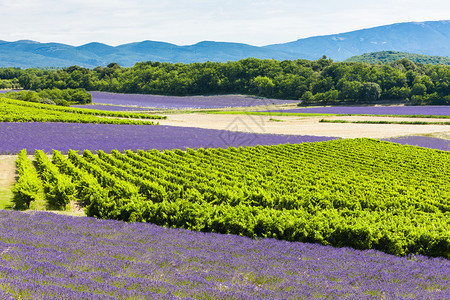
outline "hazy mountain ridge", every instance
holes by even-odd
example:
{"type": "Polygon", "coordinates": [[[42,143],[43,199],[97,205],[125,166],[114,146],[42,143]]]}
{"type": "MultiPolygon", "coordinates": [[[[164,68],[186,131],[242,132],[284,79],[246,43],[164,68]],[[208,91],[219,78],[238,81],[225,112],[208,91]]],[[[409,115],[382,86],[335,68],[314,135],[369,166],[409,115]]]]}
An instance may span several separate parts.
{"type": "Polygon", "coordinates": [[[295,59],[317,59],[324,55],[334,60],[341,61],[356,55],[381,51],[396,51],[439,56],[450,56],[450,21],[445,21],[399,23],[338,34],[312,37],[282,44],[277,44],[260,47],[239,43],[204,41],[193,45],[181,46],[165,42],[147,41],[126,44],[114,47],[102,43],[94,42],[79,46],[74,46],[58,43],[43,43],[27,40],[12,42],[0,41],[0,67],[64,67],[74,65],[92,68],[100,65],[104,66],[112,62],[116,62],[123,66],[131,66],[138,62],[145,61],[176,62],[189,63],[193,62],[216,61],[222,62],[239,60],[244,58],[253,57],[264,59],[274,58],[278,60],[295,59]]]}
{"type": "Polygon", "coordinates": [[[323,54],[335,60],[341,61],[353,56],[367,53],[383,51],[396,51],[439,56],[450,56],[450,21],[419,22],[400,23],[349,32],[345,33],[307,38],[288,43],[266,46],[266,48],[292,53],[296,53],[301,49],[305,54],[314,55],[318,49],[322,50],[323,54]]]}

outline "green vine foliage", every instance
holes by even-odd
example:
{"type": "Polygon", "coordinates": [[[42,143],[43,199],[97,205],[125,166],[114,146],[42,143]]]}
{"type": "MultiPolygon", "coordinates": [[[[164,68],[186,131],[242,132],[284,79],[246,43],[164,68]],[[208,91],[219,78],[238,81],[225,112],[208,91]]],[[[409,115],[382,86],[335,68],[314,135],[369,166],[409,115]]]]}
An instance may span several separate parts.
{"type": "Polygon", "coordinates": [[[71,179],[75,187],[75,195],[85,202],[87,214],[94,217],[127,221],[149,222],[164,226],[181,227],[199,231],[237,234],[252,237],[268,237],[286,240],[318,243],[340,247],[346,246],[358,249],[376,249],[397,255],[405,255],[413,253],[450,258],[450,189],[450,152],[401,145],[369,139],[352,139],[290,145],[262,146],[239,148],[160,151],[118,151],[93,153],[86,151],[81,155],[71,150],[67,158],[55,151],[53,161],[60,173],[71,179]]]}
{"type": "Polygon", "coordinates": [[[149,119],[163,119],[167,117],[147,114],[111,112],[96,110],[73,108],[16,100],[0,97],[0,122],[53,122],[76,123],[112,124],[148,125],[155,125],[155,121],[149,121],[149,119]]]}
{"type": "Polygon", "coordinates": [[[14,196],[13,200],[15,209],[26,209],[30,208],[31,203],[39,198],[43,188],[42,183],[38,176],[36,169],[32,166],[31,162],[28,158],[26,149],[24,149],[19,152],[18,157],[16,163],[17,165],[19,178],[17,182],[14,186],[12,190],[14,196]]]}

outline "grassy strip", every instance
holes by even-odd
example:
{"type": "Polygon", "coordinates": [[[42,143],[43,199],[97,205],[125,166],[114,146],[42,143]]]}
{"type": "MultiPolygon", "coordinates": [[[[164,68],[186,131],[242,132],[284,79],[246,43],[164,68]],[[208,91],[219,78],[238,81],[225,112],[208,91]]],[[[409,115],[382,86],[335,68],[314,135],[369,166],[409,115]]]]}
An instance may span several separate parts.
{"type": "Polygon", "coordinates": [[[358,121],[338,120],[332,120],[322,119],[318,122],[329,123],[351,123],[372,124],[396,124],[417,125],[450,125],[450,122],[434,122],[414,121],[358,121]]]}
{"type": "Polygon", "coordinates": [[[10,188],[6,188],[0,187],[0,210],[7,209],[11,209],[12,207],[12,202],[13,194],[10,188]]]}
{"type": "Polygon", "coordinates": [[[365,114],[340,114],[337,116],[367,116],[386,117],[393,117],[400,118],[398,117],[411,118],[427,118],[446,119],[450,119],[450,116],[448,115],[383,115],[365,114]]]}
{"type": "Polygon", "coordinates": [[[312,113],[293,113],[273,112],[265,112],[235,111],[209,111],[206,113],[215,114],[222,114],[243,115],[253,115],[274,116],[336,116],[336,114],[332,114],[312,113]]]}
{"type": "Polygon", "coordinates": [[[221,114],[244,115],[256,115],[279,116],[368,116],[385,117],[389,117],[420,118],[431,118],[446,119],[450,119],[450,116],[444,115],[384,115],[362,114],[341,114],[319,113],[303,113],[281,112],[270,112],[264,111],[260,112],[250,111],[206,111],[206,113],[215,114],[221,114]]]}

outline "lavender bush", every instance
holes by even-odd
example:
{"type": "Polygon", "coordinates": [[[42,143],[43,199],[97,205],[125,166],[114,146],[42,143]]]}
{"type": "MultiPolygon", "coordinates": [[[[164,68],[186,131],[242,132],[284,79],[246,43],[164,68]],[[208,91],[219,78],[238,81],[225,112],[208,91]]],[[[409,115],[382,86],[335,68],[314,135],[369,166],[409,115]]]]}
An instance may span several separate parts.
{"type": "Polygon", "coordinates": [[[450,260],[420,256],[398,257],[375,251],[363,251],[302,243],[296,243],[267,239],[254,240],[240,236],[195,232],[179,229],[162,228],[154,225],[71,217],[41,212],[24,213],[12,211],[0,211],[0,294],[3,299],[214,299],[309,299],[313,298],[340,299],[450,299],[450,260]]]}
{"type": "Polygon", "coordinates": [[[0,93],[14,92],[18,92],[22,90],[0,90],[0,93]]]}
{"type": "Polygon", "coordinates": [[[397,143],[404,145],[410,145],[423,147],[442,150],[446,151],[450,151],[450,140],[435,138],[424,136],[405,136],[403,137],[393,138],[387,139],[383,139],[386,141],[397,143]]]}
{"type": "Polygon", "coordinates": [[[360,106],[362,107],[354,106],[349,107],[341,106],[337,106],[333,107],[319,107],[303,108],[284,110],[273,110],[269,112],[301,113],[309,113],[344,114],[362,114],[385,115],[435,115],[450,116],[450,106],[360,106]]]}
{"type": "Polygon", "coordinates": [[[295,103],[297,102],[290,100],[282,100],[258,98],[249,96],[237,95],[198,96],[185,96],[187,97],[173,96],[145,95],[141,94],[122,94],[102,92],[90,92],[93,99],[93,103],[119,105],[125,105],[166,109],[186,109],[190,108],[201,109],[209,109],[229,107],[239,107],[295,103]]]}
{"type": "Polygon", "coordinates": [[[90,124],[54,123],[0,123],[0,154],[18,153],[21,149],[27,149],[28,153],[32,154],[36,148],[49,152],[54,149],[66,152],[70,149],[77,150],[87,149],[92,151],[101,150],[108,152],[114,149],[121,151],[129,149],[135,151],[139,149],[147,150],[154,149],[163,150],[163,149],[213,147],[246,146],[267,145],[323,141],[336,138],[330,137],[282,135],[263,134],[236,132],[221,130],[190,128],[171,126],[119,125],[90,124]]]}

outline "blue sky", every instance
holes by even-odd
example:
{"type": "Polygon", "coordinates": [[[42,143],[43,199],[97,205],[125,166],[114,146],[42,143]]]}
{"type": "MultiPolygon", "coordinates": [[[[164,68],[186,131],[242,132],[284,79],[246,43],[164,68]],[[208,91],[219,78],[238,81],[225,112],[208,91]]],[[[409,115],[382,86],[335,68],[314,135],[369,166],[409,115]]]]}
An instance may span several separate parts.
{"type": "Polygon", "coordinates": [[[207,40],[247,43],[253,45],[263,45],[293,41],[305,37],[338,33],[401,22],[446,20],[450,18],[450,1],[446,0],[379,0],[375,1],[335,0],[316,1],[246,0],[226,0],[218,1],[196,0],[192,1],[174,0],[59,0],[0,0],[0,40],[11,41],[27,39],[43,42],[58,42],[79,45],[95,41],[113,45],[146,40],[164,41],[180,45],[187,45],[207,40]]]}

